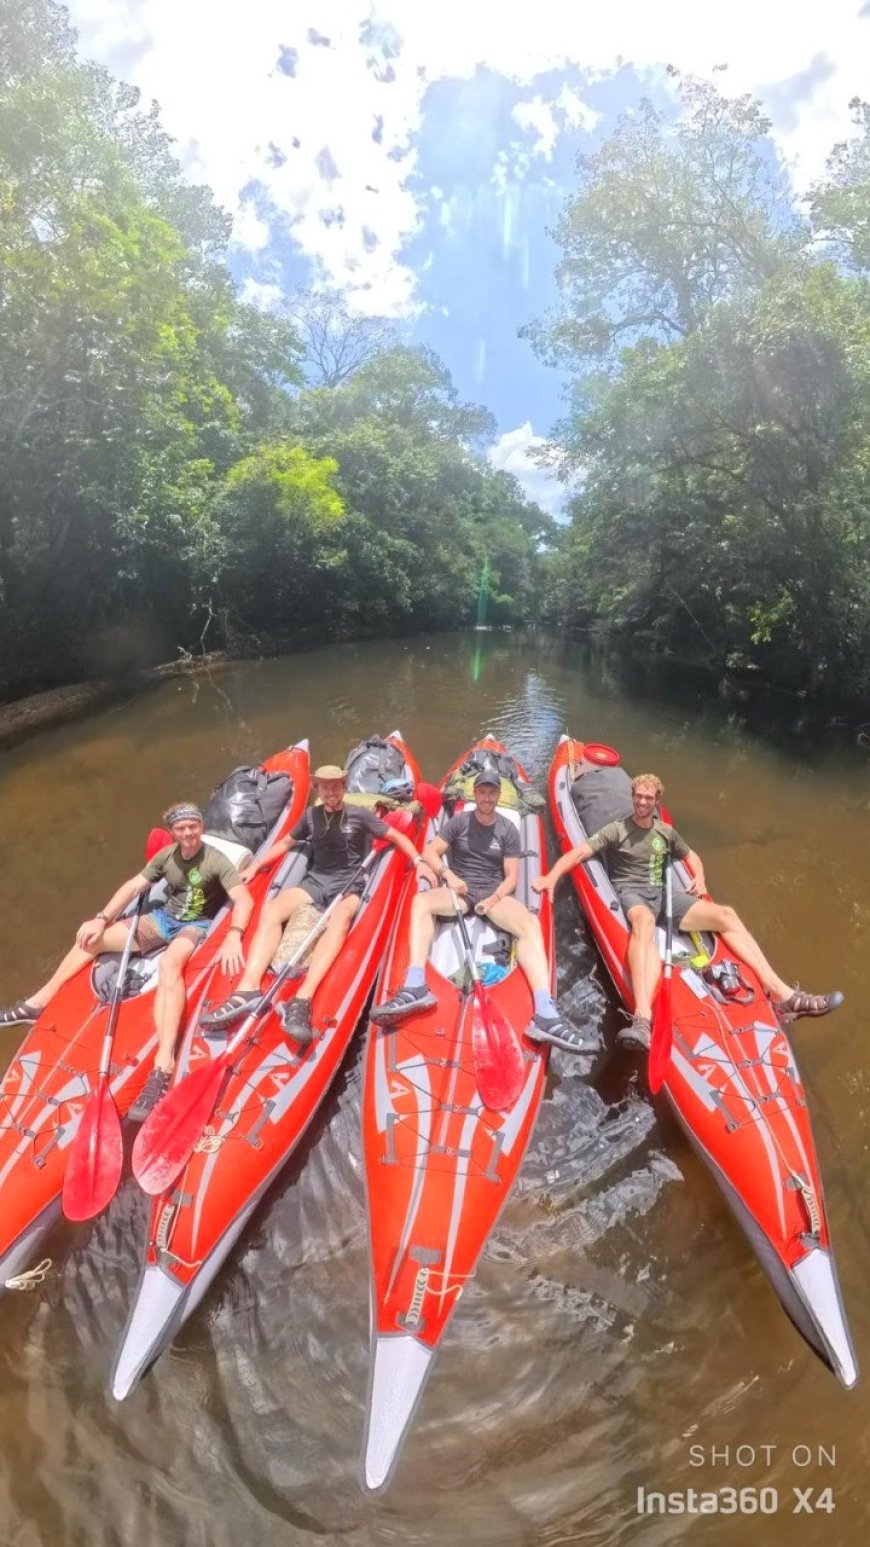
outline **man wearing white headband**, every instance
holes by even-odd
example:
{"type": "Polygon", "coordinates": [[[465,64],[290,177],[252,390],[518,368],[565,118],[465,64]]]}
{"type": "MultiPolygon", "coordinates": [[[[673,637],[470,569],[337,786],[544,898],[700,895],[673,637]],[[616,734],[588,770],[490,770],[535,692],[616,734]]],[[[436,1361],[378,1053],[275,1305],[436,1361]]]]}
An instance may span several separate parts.
{"type": "Polygon", "coordinates": [[[0,1026],[33,1023],[61,987],[100,953],[124,951],[131,925],[129,919],[120,918],[125,908],[158,880],[166,882],[166,895],[161,906],[140,916],[132,949],[143,954],[164,946],[154,1001],[154,1018],[159,1040],[153,1070],[129,1116],[141,1121],[166,1091],[174,1064],[175,1043],[185,1005],[184,968],[228,896],[233,905],[232,919],[220,953],[224,972],[238,973],[244,961],[240,940],[252,912],[252,898],[231,861],[216,849],[203,843],[203,818],[198,806],[180,801],[165,811],[163,820],[173,840],[156,854],[141,872],[123,883],[103,908],[79,927],[74,944],[49,980],[33,994],[0,1013],[0,1026]]]}

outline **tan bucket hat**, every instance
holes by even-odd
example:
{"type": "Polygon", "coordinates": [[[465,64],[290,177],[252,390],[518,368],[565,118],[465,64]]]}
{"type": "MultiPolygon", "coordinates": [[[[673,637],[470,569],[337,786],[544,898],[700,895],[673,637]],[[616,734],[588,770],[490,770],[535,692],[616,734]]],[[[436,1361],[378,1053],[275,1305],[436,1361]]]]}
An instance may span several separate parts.
{"type": "Polygon", "coordinates": [[[347,781],[347,775],[346,771],[337,765],[325,764],[314,770],[313,779],[317,781],[339,780],[347,781]]]}

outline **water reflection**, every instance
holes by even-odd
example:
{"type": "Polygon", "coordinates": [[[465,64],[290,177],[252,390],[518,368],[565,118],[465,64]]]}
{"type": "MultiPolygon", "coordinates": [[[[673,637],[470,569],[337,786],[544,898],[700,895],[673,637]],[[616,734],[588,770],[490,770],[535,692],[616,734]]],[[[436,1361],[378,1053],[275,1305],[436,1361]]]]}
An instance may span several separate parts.
{"type": "MultiPolygon", "coordinates": [[[[823,1483],[794,1473],[786,1447],[803,1440],[836,1446],[837,1516],[805,1529],[805,1540],[857,1540],[867,1513],[859,1494],[870,1430],[864,1387],[844,1394],[792,1331],[708,1177],[668,1117],[607,1058],[620,1017],[567,889],[557,900],[559,993],[587,1048],[576,1060],[557,1055],[525,1168],[451,1328],[392,1491],[381,1503],[362,1498],[355,1481],[368,1360],[368,1291],[359,1127],[359,1047],[352,1054],[308,1142],[260,1213],[203,1307],[131,1401],[118,1408],[104,1392],[112,1355],[136,1282],[145,1211],[131,1183],[96,1227],[64,1231],[50,1244],[57,1268],[41,1292],[4,1300],[2,1430],[4,1539],[18,1543],[208,1542],[210,1547],[323,1540],[381,1544],[678,1541],[690,1526],[676,1517],[638,1529],[636,1487],[724,1486],[733,1475],[689,1467],[688,1444],[777,1443],[779,1454],[736,1479],[747,1486],[823,1483]]],[[[332,647],[288,660],[241,663],[199,682],[166,683],[139,700],[30,742],[0,759],[0,827],[7,902],[0,925],[0,994],[17,997],[59,954],[74,927],[140,859],[142,839],[164,803],[181,792],[203,797],[229,768],[307,734],[316,760],[335,760],[367,733],[401,727],[431,780],[486,729],[503,738],[540,782],[562,729],[619,745],[628,765],[658,768],[682,830],[703,851],[714,890],[745,913],[783,971],[848,994],[837,1020],[798,1028],[797,1045],[812,1107],[845,1296],[860,1357],[866,1343],[868,1082],[860,1033],[870,912],[864,891],[869,820],[865,758],[828,745],[762,743],[695,682],[671,696],[651,680],[556,639],[484,634],[332,647]]],[[[766,1544],[792,1540],[786,1507],[765,1521],[766,1544]]],[[[692,1538],[729,1540],[720,1521],[696,1519],[692,1538]]]]}

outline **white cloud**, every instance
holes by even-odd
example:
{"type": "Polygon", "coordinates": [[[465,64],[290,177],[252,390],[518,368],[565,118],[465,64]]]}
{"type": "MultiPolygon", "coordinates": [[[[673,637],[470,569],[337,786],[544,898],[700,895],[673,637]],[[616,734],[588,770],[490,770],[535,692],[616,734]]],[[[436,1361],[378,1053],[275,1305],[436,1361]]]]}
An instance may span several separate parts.
{"type": "MultiPolygon", "coordinates": [[[[817,176],[833,143],[850,134],[848,100],[865,92],[870,22],[860,19],[858,0],[831,0],[823,7],[794,5],[794,0],[732,0],[725,15],[691,0],[651,6],[648,0],[615,0],[610,6],[578,9],[559,0],[536,0],[534,11],[499,0],[442,0],[438,6],[411,0],[346,0],[258,0],[243,10],[187,4],[158,0],[68,0],[83,51],[157,100],[191,176],[207,181],[236,219],[236,242],[259,251],[266,220],[289,227],[301,250],[328,280],[351,287],[359,309],[400,313],[412,309],[416,277],[402,260],[402,248],[419,227],[419,209],[409,179],[416,166],[412,137],[420,125],[426,87],[446,77],[469,78],[481,62],[524,85],[546,70],[574,64],[590,79],[605,77],[627,59],[643,71],[673,65],[706,76],[719,61],[730,65],[718,81],[727,92],[766,91],[777,109],[775,130],[799,188],[817,176]],[[260,186],[255,210],[245,203],[243,192],[251,182],[260,186]],[[830,70],[809,68],[822,55],[830,70]]],[[[538,131],[538,154],[549,156],[562,120],[573,129],[593,127],[594,112],[566,87],[551,105],[538,96],[518,110],[518,121],[538,131]]]]}
{"type": "Polygon", "coordinates": [[[495,467],[513,475],[521,485],[528,499],[536,503],[553,516],[559,516],[568,496],[566,489],[548,470],[539,465],[535,455],[549,444],[544,437],[535,434],[530,420],[502,434],[490,449],[489,458],[495,467]]]}
{"type": "Polygon", "coordinates": [[[241,283],[240,294],[243,301],[264,311],[277,310],[283,298],[283,291],[281,286],[275,283],[259,281],[249,276],[241,283]]]}
{"type": "Polygon", "coordinates": [[[259,214],[253,201],[249,199],[241,201],[237,208],[233,223],[233,243],[249,252],[262,251],[270,242],[270,226],[259,214]]]}
{"type": "Polygon", "coordinates": [[[566,83],[556,99],[555,105],[564,115],[567,125],[572,128],[581,129],[586,132],[591,132],[601,120],[602,115],[587,104],[566,83]]]}
{"type": "Polygon", "coordinates": [[[551,157],[560,133],[560,127],[556,120],[552,107],[539,96],[535,96],[532,100],[518,103],[512,111],[512,117],[521,128],[536,132],[537,138],[534,147],[534,154],[543,156],[548,161],[551,157]]]}

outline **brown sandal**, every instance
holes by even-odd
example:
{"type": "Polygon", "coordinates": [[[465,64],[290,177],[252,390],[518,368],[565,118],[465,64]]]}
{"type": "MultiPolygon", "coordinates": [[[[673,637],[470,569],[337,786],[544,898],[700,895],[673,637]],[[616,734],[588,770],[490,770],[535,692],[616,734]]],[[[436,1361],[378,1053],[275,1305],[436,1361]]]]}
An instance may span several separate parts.
{"type": "Polygon", "coordinates": [[[843,1003],[844,997],[838,990],[827,995],[813,995],[795,988],[785,1001],[773,1004],[774,1011],[779,1015],[794,1018],[806,1016],[813,1017],[823,1016],[835,1010],[843,1003]]]}

